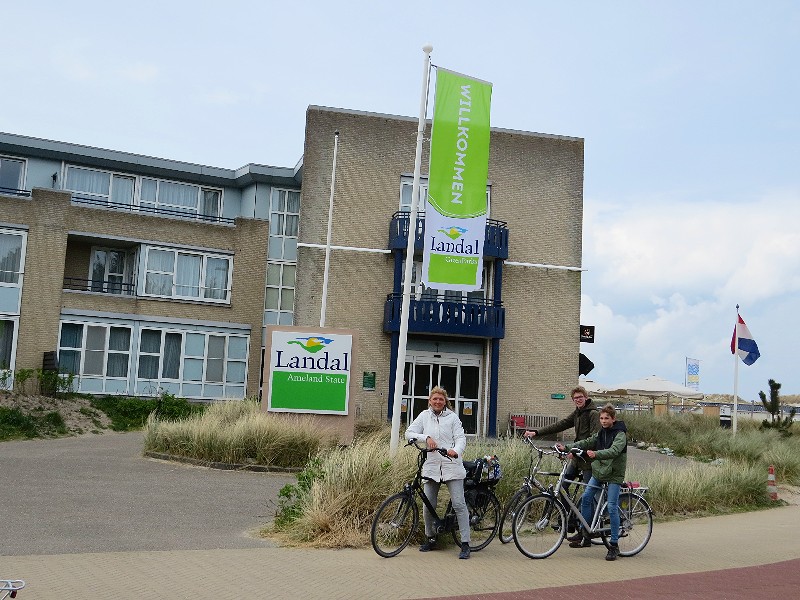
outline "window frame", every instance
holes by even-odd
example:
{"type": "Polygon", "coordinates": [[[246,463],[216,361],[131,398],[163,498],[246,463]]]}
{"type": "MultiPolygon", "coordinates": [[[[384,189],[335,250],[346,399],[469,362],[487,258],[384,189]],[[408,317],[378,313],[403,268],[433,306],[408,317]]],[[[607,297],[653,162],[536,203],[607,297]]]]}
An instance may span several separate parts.
{"type": "Polygon", "coordinates": [[[16,287],[22,289],[24,278],[24,269],[26,256],[27,238],[27,231],[23,230],[4,227],[0,229],[0,235],[12,235],[21,237],[20,247],[19,264],[16,271],[3,271],[3,273],[11,273],[16,274],[16,282],[4,282],[0,277],[0,286],[7,287],[16,287]]]}
{"type": "Polygon", "coordinates": [[[27,175],[27,159],[10,155],[0,154],[0,173],[2,170],[2,163],[4,160],[18,162],[22,163],[22,170],[21,168],[19,179],[17,183],[19,187],[13,188],[0,188],[17,192],[25,191],[25,186],[27,175]]]}
{"type": "Polygon", "coordinates": [[[77,378],[85,378],[121,381],[128,381],[131,373],[131,366],[133,353],[131,349],[133,344],[134,335],[134,328],[128,324],[78,321],[70,319],[60,321],[58,339],[58,355],[60,364],[63,352],[77,352],[79,356],[77,374],[70,371],[61,371],[61,364],[60,371],[65,374],[71,373],[77,378]],[[88,327],[101,328],[105,330],[104,338],[103,355],[103,374],[86,373],[86,360],[88,352],[98,352],[97,349],[87,350],[88,327]],[[62,333],[65,325],[81,326],[81,339],[80,346],[62,346],[62,333]],[[128,351],[110,349],[111,329],[128,329],[128,351]],[[126,374],[122,376],[112,376],[108,374],[110,355],[125,355],[127,353],[126,374]]]}
{"type": "Polygon", "coordinates": [[[148,244],[142,246],[141,274],[139,278],[138,293],[143,297],[171,299],[198,302],[221,304],[230,304],[232,293],[232,274],[234,266],[234,259],[232,255],[148,244]],[[181,255],[188,256],[201,257],[198,282],[199,296],[177,294],[177,286],[178,260],[181,255]],[[206,285],[209,259],[217,259],[226,261],[228,265],[223,298],[214,298],[207,295],[210,290],[219,290],[220,288],[210,288],[206,285]],[[167,295],[147,292],[147,277],[150,273],[162,275],[172,275],[171,294],[167,295]],[[148,263],[151,251],[160,251],[173,253],[172,271],[162,271],[149,268],[148,263]]]}
{"type": "MultiPolygon", "coordinates": [[[[413,177],[408,175],[402,175],[400,184],[399,207],[399,212],[410,212],[411,202],[409,196],[409,204],[405,203],[403,197],[403,191],[405,187],[411,188],[413,195],[413,177]]],[[[426,208],[428,188],[428,177],[423,175],[420,179],[420,197],[418,207],[418,215],[424,215],[426,208]]],[[[487,182],[486,190],[487,194],[487,209],[486,216],[489,218],[491,206],[491,184],[487,182]]]]}
{"type": "Polygon", "coordinates": [[[106,204],[117,206],[130,206],[132,210],[146,214],[158,214],[159,210],[170,211],[168,216],[178,218],[188,218],[215,221],[222,217],[224,206],[224,188],[220,188],[187,182],[120,172],[83,166],[78,164],[65,164],[62,180],[65,184],[61,187],[75,196],[81,196],[85,195],[93,199],[104,200],[106,204]],[[67,185],[70,169],[76,169],[109,175],[109,189],[107,194],[72,189],[67,185]],[[196,188],[196,200],[192,210],[187,210],[187,206],[163,202],[159,197],[162,183],[191,187],[196,188]],[[114,177],[134,180],[134,184],[130,205],[112,200],[114,193],[114,177]],[[206,192],[218,193],[217,204],[217,214],[207,214],[201,211],[205,210],[205,196],[206,192]],[[155,194],[155,200],[142,199],[143,185],[145,181],[151,181],[156,183],[155,194]]]}

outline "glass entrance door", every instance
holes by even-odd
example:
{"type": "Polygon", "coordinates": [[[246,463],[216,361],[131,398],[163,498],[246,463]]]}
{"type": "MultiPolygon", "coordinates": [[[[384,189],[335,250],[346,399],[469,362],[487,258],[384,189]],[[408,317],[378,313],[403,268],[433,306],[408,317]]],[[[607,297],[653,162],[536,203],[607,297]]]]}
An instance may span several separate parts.
{"type": "Polygon", "coordinates": [[[466,435],[477,435],[479,427],[481,356],[419,352],[408,353],[404,373],[402,408],[402,421],[407,425],[427,408],[430,391],[434,386],[441,386],[446,390],[456,412],[461,419],[466,435]]]}

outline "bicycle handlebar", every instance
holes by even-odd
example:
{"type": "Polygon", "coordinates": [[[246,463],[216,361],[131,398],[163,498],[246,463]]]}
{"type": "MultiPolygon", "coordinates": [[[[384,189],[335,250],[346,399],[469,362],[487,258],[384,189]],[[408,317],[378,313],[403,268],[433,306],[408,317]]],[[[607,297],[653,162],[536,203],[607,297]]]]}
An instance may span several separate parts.
{"type": "Polygon", "coordinates": [[[439,447],[435,448],[428,448],[427,446],[423,447],[419,446],[417,438],[410,438],[405,446],[413,446],[421,452],[439,452],[443,456],[447,457],[447,450],[439,447]]]}

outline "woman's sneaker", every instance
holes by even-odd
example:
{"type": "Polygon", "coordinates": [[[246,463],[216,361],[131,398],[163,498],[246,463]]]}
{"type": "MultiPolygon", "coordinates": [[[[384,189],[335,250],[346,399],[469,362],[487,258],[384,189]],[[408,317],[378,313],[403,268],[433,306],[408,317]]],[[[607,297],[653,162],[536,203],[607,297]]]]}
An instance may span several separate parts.
{"type": "Polygon", "coordinates": [[[470,557],[470,550],[469,543],[467,542],[462,542],[461,546],[461,550],[459,555],[459,559],[469,559],[470,557]]]}
{"type": "Polygon", "coordinates": [[[419,552],[426,552],[431,551],[436,549],[436,538],[427,538],[425,542],[419,546],[419,552]]]}
{"type": "Polygon", "coordinates": [[[618,544],[610,544],[608,550],[605,560],[610,561],[614,561],[619,555],[619,549],[618,544]]]}

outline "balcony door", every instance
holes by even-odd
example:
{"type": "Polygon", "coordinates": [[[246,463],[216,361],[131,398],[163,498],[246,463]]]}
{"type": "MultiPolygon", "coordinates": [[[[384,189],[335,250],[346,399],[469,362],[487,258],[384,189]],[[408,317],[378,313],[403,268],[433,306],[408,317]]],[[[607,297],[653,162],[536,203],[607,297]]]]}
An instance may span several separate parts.
{"type": "Polygon", "coordinates": [[[415,260],[412,268],[411,291],[412,300],[427,300],[464,303],[476,303],[481,304],[484,302],[487,277],[487,269],[491,269],[492,263],[485,261],[482,276],[482,286],[480,290],[468,292],[441,290],[431,287],[425,286],[422,282],[422,260],[415,260]]]}
{"type": "Polygon", "coordinates": [[[428,407],[428,397],[433,386],[441,386],[446,390],[455,410],[459,416],[467,435],[477,435],[479,431],[480,416],[482,408],[480,398],[482,360],[480,356],[449,353],[409,352],[406,358],[402,403],[402,421],[408,424],[428,407]]]}

